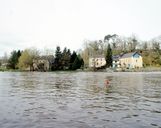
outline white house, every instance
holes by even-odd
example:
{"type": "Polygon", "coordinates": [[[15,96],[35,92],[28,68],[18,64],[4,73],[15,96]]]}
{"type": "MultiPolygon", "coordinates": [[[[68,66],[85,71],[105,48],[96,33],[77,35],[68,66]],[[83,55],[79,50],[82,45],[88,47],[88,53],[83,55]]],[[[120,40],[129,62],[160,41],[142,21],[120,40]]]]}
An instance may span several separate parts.
{"type": "MultiPolygon", "coordinates": [[[[113,56],[112,59],[113,57],[112,67],[115,68],[130,68],[128,69],[135,68],[139,68],[143,67],[143,62],[141,54],[140,54],[137,52],[131,52],[133,53],[128,53],[120,55],[113,56]]],[[[106,61],[104,56],[102,55],[97,55],[99,56],[94,56],[89,58],[89,67],[92,68],[98,68],[102,67],[106,65],[106,61]]]]}
{"type": "Polygon", "coordinates": [[[102,67],[106,65],[106,61],[104,56],[102,55],[98,55],[96,56],[90,57],[89,60],[89,67],[92,68],[98,68],[102,67]]]}
{"type": "Polygon", "coordinates": [[[133,52],[131,53],[123,54],[119,59],[120,66],[126,68],[139,68],[143,67],[143,63],[142,56],[137,52],[133,52]]]}

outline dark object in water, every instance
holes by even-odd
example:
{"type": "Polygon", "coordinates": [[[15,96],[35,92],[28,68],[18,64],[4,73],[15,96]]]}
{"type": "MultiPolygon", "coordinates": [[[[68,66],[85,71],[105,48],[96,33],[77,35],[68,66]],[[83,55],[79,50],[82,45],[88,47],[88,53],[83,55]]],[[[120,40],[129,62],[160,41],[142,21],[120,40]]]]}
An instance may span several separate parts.
{"type": "Polygon", "coordinates": [[[109,87],[110,85],[110,84],[109,80],[105,80],[105,87],[109,87]]]}

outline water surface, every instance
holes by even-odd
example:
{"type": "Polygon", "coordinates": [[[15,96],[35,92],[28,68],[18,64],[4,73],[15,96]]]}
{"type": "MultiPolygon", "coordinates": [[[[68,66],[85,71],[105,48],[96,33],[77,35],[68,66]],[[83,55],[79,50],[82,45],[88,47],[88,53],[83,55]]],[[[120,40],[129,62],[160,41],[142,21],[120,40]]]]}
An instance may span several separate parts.
{"type": "Polygon", "coordinates": [[[48,72],[44,73],[40,72],[0,72],[0,128],[64,128],[154,128],[161,128],[161,73],[157,72],[145,73],[126,73],[86,72],[48,72]],[[107,79],[109,83],[107,86],[107,79]]]}

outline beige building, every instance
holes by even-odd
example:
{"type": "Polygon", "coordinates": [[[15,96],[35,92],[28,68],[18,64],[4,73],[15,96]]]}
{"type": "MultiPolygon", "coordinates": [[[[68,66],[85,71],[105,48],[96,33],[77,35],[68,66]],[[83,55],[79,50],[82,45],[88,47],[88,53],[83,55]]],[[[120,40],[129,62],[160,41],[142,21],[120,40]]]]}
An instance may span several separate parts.
{"type": "Polygon", "coordinates": [[[33,70],[36,71],[47,71],[51,70],[52,63],[54,58],[53,56],[43,56],[39,57],[33,60],[33,70]]]}
{"type": "MultiPolygon", "coordinates": [[[[113,66],[111,67],[116,68],[128,68],[130,69],[135,68],[139,68],[143,67],[143,63],[142,56],[137,52],[131,52],[133,53],[128,53],[120,55],[114,56],[113,57],[113,66]]],[[[104,56],[103,55],[99,55],[99,56],[90,57],[89,60],[89,67],[92,68],[100,68],[105,66],[106,65],[106,61],[104,56]]]]}
{"type": "Polygon", "coordinates": [[[100,68],[106,65],[106,61],[104,56],[102,55],[97,55],[99,56],[90,57],[89,60],[89,67],[92,68],[100,68]]]}
{"type": "Polygon", "coordinates": [[[131,52],[133,53],[129,53],[122,55],[119,59],[120,67],[125,68],[139,68],[143,67],[143,63],[142,56],[137,52],[131,52]]]}

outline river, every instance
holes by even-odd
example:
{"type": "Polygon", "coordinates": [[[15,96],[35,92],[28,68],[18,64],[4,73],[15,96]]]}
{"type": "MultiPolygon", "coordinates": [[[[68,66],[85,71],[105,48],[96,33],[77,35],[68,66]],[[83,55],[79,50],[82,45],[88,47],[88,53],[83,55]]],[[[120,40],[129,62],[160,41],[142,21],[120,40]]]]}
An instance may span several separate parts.
{"type": "Polygon", "coordinates": [[[112,73],[102,72],[0,72],[0,128],[161,128],[161,73],[159,72],[140,73],[124,72],[119,73],[117,72],[112,73]]]}

